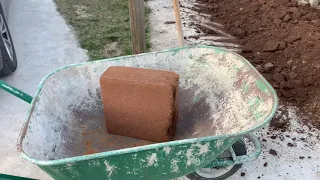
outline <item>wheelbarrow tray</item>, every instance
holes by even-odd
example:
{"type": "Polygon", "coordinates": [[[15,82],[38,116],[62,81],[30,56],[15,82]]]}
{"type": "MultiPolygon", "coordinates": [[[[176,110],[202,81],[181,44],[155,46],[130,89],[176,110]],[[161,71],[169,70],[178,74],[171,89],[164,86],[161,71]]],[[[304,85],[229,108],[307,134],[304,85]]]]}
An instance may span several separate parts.
{"type": "Polygon", "coordinates": [[[208,164],[243,136],[266,124],[273,116],[277,107],[277,97],[275,91],[247,60],[240,56],[227,50],[214,47],[200,46],[202,47],[179,48],[164,51],[83,63],[68,66],[60,69],[48,75],[40,84],[31,106],[27,120],[21,132],[18,145],[23,158],[37,165],[55,179],[166,179],[175,178],[193,172],[197,169],[208,164]],[[103,72],[110,66],[126,66],[174,71],[180,75],[179,90],[179,119],[177,127],[177,134],[174,141],[163,143],[154,143],[137,139],[109,134],[106,132],[99,80],[103,72]]]}

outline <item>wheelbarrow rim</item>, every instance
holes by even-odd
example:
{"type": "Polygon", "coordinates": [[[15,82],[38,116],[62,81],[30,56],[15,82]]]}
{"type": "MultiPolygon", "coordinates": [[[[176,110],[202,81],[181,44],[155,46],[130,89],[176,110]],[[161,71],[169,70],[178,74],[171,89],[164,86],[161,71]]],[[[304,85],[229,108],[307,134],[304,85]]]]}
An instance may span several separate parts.
{"type": "Polygon", "coordinates": [[[19,136],[17,145],[18,149],[21,153],[22,158],[35,164],[42,166],[47,166],[60,165],[79,162],[80,161],[89,160],[124,154],[153,149],[173,146],[193,143],[205,141],[220,140],[224,140],[228,138],[235,137],[240,137],[246,134],[248,134],[260,128],[268,123],[272,118],[276,112],[278,105],[278,98],[275,91],[266,79],[243,57],[229,50],[222,48],[211,46],[205,46],[201,45],[201,46],[175,48],[161,51],[159,52],[144,53],[142,54],[119,57],[88,62],[81,63],[77,64],[73,64],[60,68],[44,77],[38,86],[36,94],[31,103],[28,113],[28,117],[24,124],[19,136]],[[22,142],[27,130],[28,125],[31,114],[33,111],[35,104],[42,89],[46,80],[56,73],[63,70],[74,67],[81,66],[94,63],[99,63],[102,61],[116,61],[130,58],[135,57],[143,56],[146,54],[153,54],[169,52],[177,52],[184,49],[198,49],[196,48],[216,49],[214,50],[227,52],[237,56],[243,60],[243,62],[255,71],[270,90],[274,100],[273,106],[269,114],[265,119],[265,120],[254,126],[245,131],[235,133],[218,135],[216,136],[209,136],[198,138],[194,138],[167,142],[147,145],[144,146],[128,148],[110,151],[87,155],[73,157],[55,160],[37,160],[28,156],[28,155],[23,152],[22,147],[22,142]]]}

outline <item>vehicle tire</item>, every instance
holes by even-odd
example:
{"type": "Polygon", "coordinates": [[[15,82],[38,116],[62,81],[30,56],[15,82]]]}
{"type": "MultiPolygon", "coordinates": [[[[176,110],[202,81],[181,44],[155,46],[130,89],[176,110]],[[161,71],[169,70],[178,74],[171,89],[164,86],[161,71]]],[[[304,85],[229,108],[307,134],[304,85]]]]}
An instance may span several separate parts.
{"type": "Polygon", "coordinates": [[[0,76],[4,76],[12,74],[16,69],[17,67],[17,60],[16,55],[11,36],[3,11],[2,6],[0,9],[0,55],[0,61],[3,61],[3,67],[0,71],[0,76]]]}
{"type": "MultiPolygon", "coordinates": [[[[199,169],[195,172],[188,175],[186,176],[191,180],[223,180],[231,176],[235,173],[241,168],[242,164],[235,164],[237,165],[232,165],[227,167],[223,167],[203,168],[199,169]]],[[[239,140],[241,141],[238,141],[234,144],[232,146],[235,153],[238,156],[246,155],[247,153],[247,149],[245,144],[243,140],[239,140]]]]}

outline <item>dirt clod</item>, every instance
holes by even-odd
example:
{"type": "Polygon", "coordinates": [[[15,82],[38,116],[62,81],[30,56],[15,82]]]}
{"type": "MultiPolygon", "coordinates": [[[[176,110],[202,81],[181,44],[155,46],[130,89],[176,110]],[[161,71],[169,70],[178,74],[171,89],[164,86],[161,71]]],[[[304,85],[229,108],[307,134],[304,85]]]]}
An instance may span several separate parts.
{"type": "Polygon", "coordinates": [[[275,135],[270,136],[271,139],[276,139],[278,137],[275,135]]]}
{"type": "Polygon", "coordinates": [[[241,172],[241,176],[244,177],[245,175],[245,173],[243,172],[241,172]]]}
{"type": "Polygon", "coordinates": [[[268,166],[268,163],[266,161],[263,166],[266,167],[268,166]]]}
{"type": "Polygon", "coordinates": [[[275,73],[272,77],[272,81],[273,80],[278,83],[280,83],[285,80],[285,78],[283,74],[279,73],[275,73]]]}
{"type": "Polygon", "coordinates": [[[175,21],[165,21],[164,24],[175,24],[175,21]]]}
{"type": "Polygon", "coordinates": [[[273,52],[277,50],[278,50],[279,44],[279,42],[269,41],[265,44],[265,45],[263,49],[263,52],[273,52]]]}
{"type": "Polygon", "coordinates": [[[278,155],[276,151],[272,149],[270,149],[269,152],[271,155],[277,156],[278,155]]]}
{"type": "Polygon", "coordinates": [[[284,22],[288,22],[291,18],[290,15],[286,15],[283,19],[284,22]]]}
{"type": "Polygon", "coordinates": [[[269,72],[274,69],[274,67],[273,63],[269,62],[267,62],[267,63],[263,65],[263,67],[265,71],[265,72],[269,72]]]}
{"type": "Polygon", "coordinates": [[[292,34],[294,35],[290,35],[287,39],[287,40],[289,43],[293,43],[301,39],[302,38],[301,35],[297,34],[292,34]]]}
{"type": "Polygon", "coordinates": [[[280,41],[279,44],[279,48],[278,46],[279,50],[284,50],[286,47],[286,42],[280,41]]]}
{"type": "Polygon", "coordinates": [[[294,147],[294,145],[295,144],[291,143],[286,144],[290,147],[294,147]]]}
{"type": "Polygon", "coordinates": [[[306,157],[303,156],[299,156],[299,159],[304,159],[306,157]]]}
{"type": "Polygon", "coordinates": [[[298,74],[294,72],[289,72],[288,75],[290,80],[294,79],[298,77],[298,74]]]}
{"type": "Polygon", "coordinates": [[[290,96],[290,94],[286,91],[284,89],[280,89],[279,92],[281,96],[282,94],[282,98],[283,97],[289,98],[290,96]]]}

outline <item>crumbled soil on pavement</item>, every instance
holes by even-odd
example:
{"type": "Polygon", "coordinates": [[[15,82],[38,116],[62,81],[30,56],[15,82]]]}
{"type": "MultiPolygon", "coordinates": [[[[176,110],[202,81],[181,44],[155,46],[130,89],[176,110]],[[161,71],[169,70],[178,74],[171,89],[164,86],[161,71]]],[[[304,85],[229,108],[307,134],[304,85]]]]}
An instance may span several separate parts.
{"type": "Polygon", "coordinates": [[[268,163],[266,161],[263,166],[266,167],[268,166],[268,163]]]}
{"type": "Polygon", "coordinates": [[[290,147],[294,147],[294,144],[292,143],[288,143],[286,144],[290,147]]]}
{"type": "Polygon", "coordinates": [[[275,135],[270,136],[271,139],[276,139],[278,137],[275,135]]]}
{"type": "MultiPolygon", "coordinates": [[[[280,99],[283,104],[288,104],[295,105],[307,115],[310,117],[304,122],[320,129],[319,113],[320,103],[320,10],[313,8],[308,5],[298,5],[297,1],[285,0],[197,0],[191,9],[197,12],[209,16],[207,19],[223,25],[223,30],[236,37],[236,39],[220,40],[222,42],[232,42],[241,45],[242,52],[240,54],[250,61],[263,75],[271,84],[275,88],[280,99]]],[[[191,25],[204,36],[222,36],[221,32],[200,23],[192,23],[191,25]]],[[[277,129],[286,129],[288,125],[287,122],[280,122],[277,118],[272,121],[271,125],[277,129]]],[[[197,21],[193,15],[189,15],[189,19],[197,21]]]]}
{"type": "Polygon", "coordinates": [[[275,150],[271,149],[270,148],[269,153],[272,155],[277,156],[277,152],[275,150]]]}

